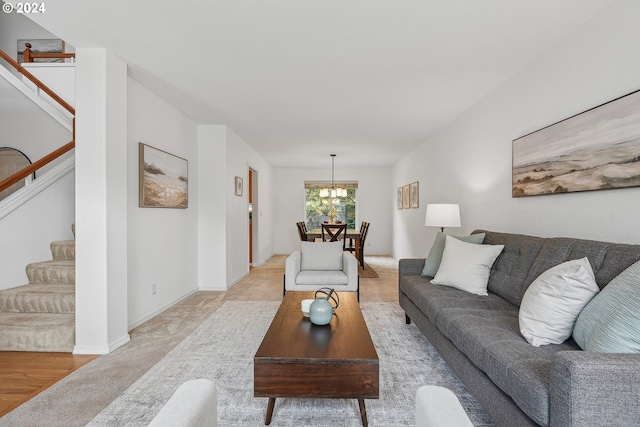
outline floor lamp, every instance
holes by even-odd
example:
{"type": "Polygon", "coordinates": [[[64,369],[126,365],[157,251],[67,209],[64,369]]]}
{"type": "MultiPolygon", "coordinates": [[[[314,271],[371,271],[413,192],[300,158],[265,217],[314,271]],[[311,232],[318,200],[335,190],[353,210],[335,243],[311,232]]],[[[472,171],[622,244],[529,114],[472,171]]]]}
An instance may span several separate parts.
{"type": "Polygon", "coordinates": [[[425,226],[433,226],[440,227],[443,233],[445,227],[461,227],[459,204],[427,204],[425,222],[425,226]]]}

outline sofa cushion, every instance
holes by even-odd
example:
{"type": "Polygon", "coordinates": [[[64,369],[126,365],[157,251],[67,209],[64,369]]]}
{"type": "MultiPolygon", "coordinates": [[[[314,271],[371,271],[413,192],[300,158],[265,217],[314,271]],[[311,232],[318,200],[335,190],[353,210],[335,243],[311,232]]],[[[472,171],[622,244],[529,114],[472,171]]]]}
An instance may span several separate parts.
{"type": "Polygon", "coordinates": [[[418,307],[421,307],[423,312],[434,325],[437,325],[438,316],[441,311],[448,308],[475,308],[491,310],[511,310],[517,313],[517,307],[500,297],[491,293],[487,296],[479,296],[450,287],[435,285],[420,275],[406,275],[401,278],[399,286],[401,291],[418,307]]]}
{"type": "Polygon", "coordinates": [[[344,285],[348,284],[348,277],[343,271],[311,270],[304,270],[299,272],[296,278],[296,285],[312,285],[325,286],[344,285]]]}
{"type": "Polygon", "coordinates": [[[480,245],[464,242],[450,236],[446,236],[446,242],[441,264],[435,276],[431,282],[438,285],[450,286],[478,295],[487,296],[487,284],[491,268],[495,260],[503,249],[504,245],[480,245]]]}
{"type": "Polygon", "coordinates": [[[588,259],[584,258],[565,262],[550,269],[540,275],[528,288],[523,297],[519,313],[520,331],[527,341],[537,347],[542,345],[562,343],[570,337],[579,314],[586,305],[599,291],[594,274],[588,259]]]}
{"type": "Polygon", "coordinates": [[[318,270],[322,271],[339,270],[343,270],[343,259],[342,255],[343,249],[343,244],[340,240],[335,242],[301,242],[301,270],[318,270]]]}
{"type": "Polygon", "coordinates": [[[636,262],[626,269],[612,280],[581,312],[573,330],[573,338],[583,350],[612,353],[640,353],[640,262],[636,262]]]}
{"type": "Polygon", "coordinates": [[[549,381],[552,355],[561,350],[577,349],[577,345],[571,340],[559,345],[552,345],[536,348],[527,343],[519,331],[517,307],[512,306],[513,310],[491,310],[471,308],[449,308],[441,310],[438,323],[438,329],[500,388],[509,395],[522,410],[537,423],[541,425],[549,425],[549,381]]]}
{"type": "MultiPolygon", "coordinates": [[[[440,265],[445,247],[446,234],[442,232],[437,232],[434,242],[425,261],[422,273],[423,276],[434,277],[436,274],[440,265]]],[[[478,233],[467,236],[450,236],[468,243],[482,244],[485,237],[485,233],[478,233]]]]}

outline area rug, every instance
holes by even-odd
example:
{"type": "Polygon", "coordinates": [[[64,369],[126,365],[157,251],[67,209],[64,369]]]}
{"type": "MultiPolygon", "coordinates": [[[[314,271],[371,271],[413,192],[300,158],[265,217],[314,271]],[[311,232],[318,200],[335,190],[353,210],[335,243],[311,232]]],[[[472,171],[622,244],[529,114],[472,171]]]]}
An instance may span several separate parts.
{"type": "Polygon", "coordinates": [[[359,277],[364,278],[377,278],[379,277],[377,273],[370,265],[365,262],[365,266],[364,270],[359,264],[359,277]]]}
{"type": "MultiPolygon", "coordinates": [[[[179,385],[190,378],[207,378],[215,381],[218,393],[218,426],[263,426],[268,398],[253,398],[253,357],[278,307],[280,302],[253,302],[227,301],[208,319],[91,421],[87,426],[146,426],[153,418],[179,385]]],[[[475,426],[493,426],[492,422],[477,402],[466,390],[414,324],[405,325],[403,312],[396,303],[362,303],[362,310],[379,357],[380,367],[380,399],[366,400],[369,426],[414,426],[415,393],[418,387],[427,384],[444,386],[454,390],[475,426]]],[[[277,399],[271,426],[361,426],[357,400],[329,399],[284,399],[277,399]]]]}

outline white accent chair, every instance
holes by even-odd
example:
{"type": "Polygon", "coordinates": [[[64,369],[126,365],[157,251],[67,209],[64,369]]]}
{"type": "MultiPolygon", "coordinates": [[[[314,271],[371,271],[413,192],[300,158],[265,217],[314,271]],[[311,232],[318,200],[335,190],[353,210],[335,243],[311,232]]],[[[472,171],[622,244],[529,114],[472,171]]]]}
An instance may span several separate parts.
{"type": "Polygon", "coordinates": [[[158,413],[148,426],[150,427],[217,427],[217,397],[216,386],[211,380],[205,379],[193,379],[185,382],[179,386],[171,397],[158,413]]]}
{"type": "Polygon", "coordinates": [[[415,410],[415,415],[416,427],[474,427],[457,397],[452,391],[444,387],[427,385],[418,388],[416,395],[415,410]]]}
{"type": "Polygon", "coordinates": [[[283,291],[283,295],[289,291],[310,291],[314,292],[323,287],[333,288],[338,292],[352,291],[357,293],[357,297],[359,302],[359,286],[358,263],[355,257],[350,253],[343,250],[343,241],[334,242],[301,242],[301,251],[295,251],[286,259],[283,291]]]}

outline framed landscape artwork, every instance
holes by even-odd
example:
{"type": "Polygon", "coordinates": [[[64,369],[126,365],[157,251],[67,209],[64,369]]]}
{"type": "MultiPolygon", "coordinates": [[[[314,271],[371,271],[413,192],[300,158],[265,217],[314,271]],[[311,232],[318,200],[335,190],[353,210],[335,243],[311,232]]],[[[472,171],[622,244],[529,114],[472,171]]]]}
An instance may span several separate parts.
{"type": "Polygon", "coordinates": [[[413,208],[418,208],[419,206],[419,192],[418,183],[417,181],[410,184],[410,206],[413,210],[413,208]]]}
{"type": "Polygon", "coordinates": [[[512,144],[512,197],[575,192],[640,186],[640,91],[636,91],[514,140],[512,144]]]}
{"type": "Polygon", "coordinates": [[[403,209],[403,191],[402,187],[399,187],[397,190],[397,209],[399,209],[399,210],[403,209]]]}
{"type": "Polygon", "coordinates": [[[409,184],[403,186],[403,209],[409,209],[410,207],[410,195],[409,190],[410,192],[409,184]]]}
{"type": "Polygon", "coordinates": [[[188,208],[188,161],[184,159],[145,144],[139,142],[139,207],[175,208],[188,208]]]}

